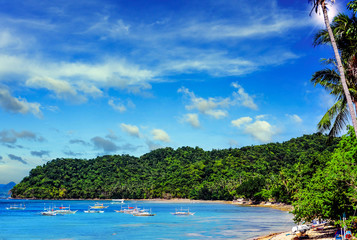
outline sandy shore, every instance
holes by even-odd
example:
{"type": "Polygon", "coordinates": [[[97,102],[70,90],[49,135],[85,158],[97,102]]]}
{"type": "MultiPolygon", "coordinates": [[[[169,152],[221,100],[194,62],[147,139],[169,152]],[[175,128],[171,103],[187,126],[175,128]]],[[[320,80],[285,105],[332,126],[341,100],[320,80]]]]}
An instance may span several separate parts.
{"type": "MultiPolygon", "coordinates": [[[[312,230],[307,231],[305,237],[302,239],[310,239],[329,240],[334,240],[334,233],[336,232],[336,228],[331,226],[328,226],[323,229],[319,230],[312,229],[312,230]]],[[[264,236],[252,239],[255,240],[292,240],[292,239],[296,240],[298,239],[296,235],[295,235],[291,232],[283,232],[281,233],[276,233],[265,236],[264,236]]]]}
{"type": "Polygon", "coordinates": [[[214,200],[194,200],[188,199],[175,198],[171,199],[128,199],[126,200],[135,201],[148,201],[152,202],[169,203],[209,203],[226,204],[230,204],[243,206],[258,207],[266,207],[280,210],[285,211],[292,211],[293,207],[290,205],[283,204],[279,203],[264,203],[256,204],[244,203],[244,204],[232,201],[214,200]]]}

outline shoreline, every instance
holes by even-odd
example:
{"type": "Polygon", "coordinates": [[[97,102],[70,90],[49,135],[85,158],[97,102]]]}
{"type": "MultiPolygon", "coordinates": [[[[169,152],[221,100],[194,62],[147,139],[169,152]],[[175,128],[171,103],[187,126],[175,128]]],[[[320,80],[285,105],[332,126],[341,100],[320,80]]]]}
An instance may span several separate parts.
{"type": "MultiPolygon", "coordinates": [[[[230,204],[239,206],[252,207],[263,207],[277,209],[275,210],[287,211],[289,212],[293,210],[293,206],[288,204],[280,203],[266,202],[254,203],[247,201],[247,202],[223,200],[197,200],[182,198],[163,199],[159,198],[155,198],[151,199],[122,199],[125,201],[147,201],[165,203],[209,203],[226,204],[230,204]]],[[[93,201],[111,201],[114,199],[96,199],[98,198],[90,199],[46,199],[26,198],[3,198],[5,199],[12,200],[10,199],[17,200],[48,200],[61,201],[59,200],[68,201],[86,201],[84,200],[93,201]]]]}

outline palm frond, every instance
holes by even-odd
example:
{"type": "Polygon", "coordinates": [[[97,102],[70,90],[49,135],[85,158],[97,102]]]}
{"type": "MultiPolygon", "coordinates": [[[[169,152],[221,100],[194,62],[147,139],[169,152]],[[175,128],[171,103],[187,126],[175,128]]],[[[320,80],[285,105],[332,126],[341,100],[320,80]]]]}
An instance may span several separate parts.
{"type": "Polygon", "coordinates": [[[315,86],[319,84],[320,85],[330,92],[330,93],[335,92],[337,92],[333,90],[339,90],[341,87],[340,81],[340,77],[338,73],[334,70],[327,68],[324,69],[316,72],[315,72],[310,80],[314,85],[315,86]]]}
{"type": "Polygon", "coordinates": [[[311,15],[314,10],[316,14],[318,12],[318,8],[320,1],[321,0],[308,0],[308,2],[313,4],[313,6],[311,10],[309,15],[311,16],[311,15]]]}
{"type": "Polygon", "coordinates": [[[340,99],[342,100],[337,101],[325,114],[319,122],[317,126],[319,132],[324,132],[329,131],[329,136],[337,136],[338,133],[342,130],[343,130],[347,123],[349,118],[349,114],[347,106],[345,99],[340,99]]]}
{"type": "Polygon", "coordinates": [[[348,109],[347,104],[344,104],[342,108],[338,114],[336,116],[334,120],[334,122],[330,130],[329,135],[331,137],[336,137],[346,126],[350,117],[349,117],[350,115],[348,109]]]}

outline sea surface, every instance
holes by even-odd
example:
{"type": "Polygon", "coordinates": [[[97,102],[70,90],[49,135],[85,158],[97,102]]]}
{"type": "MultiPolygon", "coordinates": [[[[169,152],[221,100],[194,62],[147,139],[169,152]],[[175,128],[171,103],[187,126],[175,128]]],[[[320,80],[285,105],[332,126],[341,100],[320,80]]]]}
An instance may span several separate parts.
{"type": "Polygon", "coordinates": [[[269,208],[240,206],[230,204],[212,203],[172,203],[152,201],[127,201],[123,204],[113,204],[109,201],[70,200],[66,201],[36,200],[25,200],[1,199],[0,204],[0,240],[27,239],[51,239],[55,240],[64,239],[68,240],[121,239],[160,239],[164,240],[177,239],[249,239],[269,233],[290,230],[293,225],[292,215],[286,212],[269,208]],[[128,206],[149,209],[157,215],[150,217],[140,217],[114,211],[128,206]],[[71,210],[78,210],[76,214],[49,216],[44,216],[40,213],[45,208],[54,207],[66,207],[70,206],[71,210]],[[101,203],[108,207],[104,213],[83,213],[88,207],[96,203],[101,203]],[[191,216],[179,216],[170,214],[182,208],[196,213],[191,216]],[[25,204],[26,210],[7,210],[6,208],[14,204],[25,204]]]}

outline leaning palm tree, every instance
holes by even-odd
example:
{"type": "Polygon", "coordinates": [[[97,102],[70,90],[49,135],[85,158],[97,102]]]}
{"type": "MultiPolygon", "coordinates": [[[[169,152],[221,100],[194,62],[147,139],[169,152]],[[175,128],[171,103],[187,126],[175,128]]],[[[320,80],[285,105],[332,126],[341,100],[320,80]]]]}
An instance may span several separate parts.
{"type": "MultiPolygon", "coordinates": [[[[343,91],[342,86],[338,72],[335,68],[331,69],[327,68],[322,70],[321,70],[314,73],[311,80],[316,86],[318,84],[325,88],[330,94],[336,96],[336,101],[332,107],[327,111],[318,124],[318,129],[320,132],[329,131],[329,137],[337,136],[344,128],[348,122],[349,115],[346,98],[343,91]]],[[[333,63],[334,61],[330,59],[324,61],[330,65],[335,66],[333,63]]],[[[356,91],[350,87],[349,91],[355,95],[356,91]]]]}
{"type": "MultiPolygon", "coordinates": [[[[319,6],[321,6],[324,18],[324,22],[326,26],[330,39],[331,44],[333,48],[338,69],[343,90],[347,103],[349,111],[351,116],[352,122],[355,132],[356,138],[357,136],[357,123],[355,111],[350,93],[348,89],[347,83],[346,81],[345,72],[338,49],[333,32],[332,31],[329,21],[327,10],[327,0],[309,0],[309,2],[313,3],[313,7],[311,13],[314,9],[317,14],[319,6]]],[[[334,3],[334,0],[330,0],[329,2],[334,3]]]]}
{"type": "MultiPolygon", "coordinates": [[[[332,95],[336,96],[336,102],[325,114],[318,124],[318,130],[322,132],[329,130],[330,137],[335,136],[346,126],[349,118],[349,114],[347,106],[347,100],[344,94],[338,71],[336,61],[333,59],[328,59],[323,62],[332,67],[333,68],[327,68],[316,72],[313,76],[311,80],[315,85],[319,84],[325,88],[332,95]]],[[[344,14],[339,14],[334,19],[331,26],[333,32],[343,60],[343,64],[345,71],[346,80],[353,102],[356,108],[357,94],[357,74],[356,74],[357,39],[353,33],[357,25],[357,19],[355,14],[350,17],[344,14]]],[[[327,30],[321,30],[315,35],[314,46],[331,43],[327,30]]]]}

